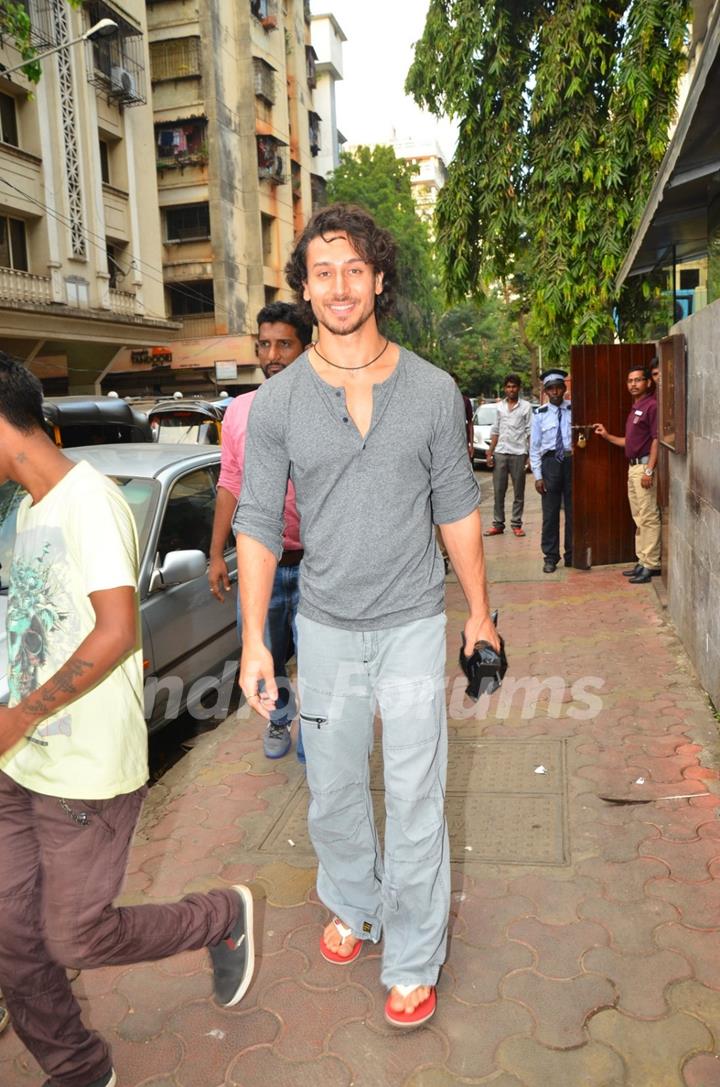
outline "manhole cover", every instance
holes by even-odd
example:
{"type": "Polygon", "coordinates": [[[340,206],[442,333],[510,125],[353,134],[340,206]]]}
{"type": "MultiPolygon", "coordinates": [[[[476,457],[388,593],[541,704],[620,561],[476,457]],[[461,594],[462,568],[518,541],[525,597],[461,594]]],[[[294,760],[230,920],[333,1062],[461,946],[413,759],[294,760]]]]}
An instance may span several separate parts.
{"type": "MultiPolygon", "coordinates": [[[[569,861],[565,785],[566,779],[564,742],[551,740],[537,742],[487,740],[450,740],[449,745],[447,811],[452,861],[456,864],[483,862],[534,865],[564,865],[569,861]],[[546,773],[535,772],[542,766],[546,773]]],[[[291,856],[295,859],[314,856],[307,829],[308,790],[301,784],[291,796],[260,845],[259,852],[291,856]]],[[[384,818],[381,755],[377,751],[371,762],[371,790],[377,824],[382,837],[384,818]]]]}

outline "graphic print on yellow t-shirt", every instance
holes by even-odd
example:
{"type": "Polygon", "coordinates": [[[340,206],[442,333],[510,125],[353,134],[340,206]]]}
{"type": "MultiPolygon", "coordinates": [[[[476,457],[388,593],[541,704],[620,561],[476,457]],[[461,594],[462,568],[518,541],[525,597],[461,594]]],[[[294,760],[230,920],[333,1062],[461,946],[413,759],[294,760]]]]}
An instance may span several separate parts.
{"type": "MultiPolygon", "coordinates": [[[[92,630],[96,621],[89,594],[99,591],[137,584],[137,540],[134,517],[115,484],[81,461],[42,499],[33,505],[28,496],[18,509],[16,541],[9,581],[7,620],[8,676],[11,707],[40,687],[64,665],[92,630]]],[[[147,779],[147,734],[143,711],[142,651],[139,645],[98,684],[40,724],[0,761],[0,768],[24,787],[47,795],[85,799],[104,799],[139,788],[147,779]]]]}

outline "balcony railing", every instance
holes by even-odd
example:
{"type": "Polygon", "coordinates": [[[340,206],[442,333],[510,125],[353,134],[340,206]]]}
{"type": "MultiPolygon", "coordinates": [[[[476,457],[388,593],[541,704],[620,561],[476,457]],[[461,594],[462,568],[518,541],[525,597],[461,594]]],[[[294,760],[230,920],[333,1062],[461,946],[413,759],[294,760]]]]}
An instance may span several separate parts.
{"type": "Polygon", "coordinates": [[[181,317],[173,317],[172,320],[180,320],[182,323],[182,329],[178,336],[186,338],[190,338],[216,336],[216,322],[214,313],[210,314],[185,315],[181,317]]]}
{"type": "Polygon", "coordinates": [[[130,316],[135,316],[135,309],[136,297],[134,293],[120,290],[110,287],[109,292],[111,308],[112,312],[119,315],[130,316]]]}
{"type": "Polygon", "coordinates": [[[52,302],[51,283],[50,278],[8,268],[0,267],[0,299],[4,304],[8,301],[39,304],[48,304],[52,302]]]}

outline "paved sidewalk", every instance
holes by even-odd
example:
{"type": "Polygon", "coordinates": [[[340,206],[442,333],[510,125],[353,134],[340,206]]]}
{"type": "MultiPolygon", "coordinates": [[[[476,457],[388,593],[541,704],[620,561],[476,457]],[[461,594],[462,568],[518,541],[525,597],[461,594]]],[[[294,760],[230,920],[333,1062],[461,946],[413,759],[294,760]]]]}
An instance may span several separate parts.
{"type": "MultiPolygon", "coordinates": [[[[340,970],[321,961],[316,947],[327,914],[313,894],[314,868],[304,827],[305,777],[294,756],[272,764],[262,757],[260,722],[229,720],[200,741],[152,790],[133,854],[125,902],[159,901],[220,883],[251,880],[258,898],[259,968],[247,997],[237,1010],[221,1011],[212,1004],[206,955],[194,952],[161,963],[86,972],[74,983],[88,1018],[112,1043],[119,1087],[457,1087],[461,1084],[526,1087],[716,1087],[720,1084],[720,756],[717,725],[651,586],[630,586],[615,568],[541,574],[538,501],[530,492],[526,540],[507,535],[486,541],[494,605],[499,607],[511,665],[504,689],[477,710],[462,701],[456,680],[463,601],[453,577],[448,584],[451,758],[448,797],[455,867],[450,955],[439,984],[439,1010],[427,1029],[398,1037],[383,1022],[378,955],[365,949],[355,964],[340,970]],[[612,804],[600,796],[650,803],[612,804]]],[[[0,1040],[0,1083],[5,1087],[36,1087],[43,1078],[9,1029],[0,1040]]],[[[489,476],[482,476],[486,522],[490,504],[489,476]]]]}

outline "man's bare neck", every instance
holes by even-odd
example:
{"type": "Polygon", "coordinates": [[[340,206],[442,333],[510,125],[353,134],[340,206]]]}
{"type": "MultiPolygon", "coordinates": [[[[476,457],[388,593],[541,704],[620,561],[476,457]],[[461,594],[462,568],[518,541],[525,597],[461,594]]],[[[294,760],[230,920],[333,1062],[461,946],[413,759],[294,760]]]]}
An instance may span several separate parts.
{"type": "Polygon", "coordinates": [[[12,464],[10,477],[30,494],[33,506],[43,499],[61,480],[75,466],[75,462],[66,457],[50,440],[46,435],[39,432],[19,441],[12,452],[12,464]]]}

